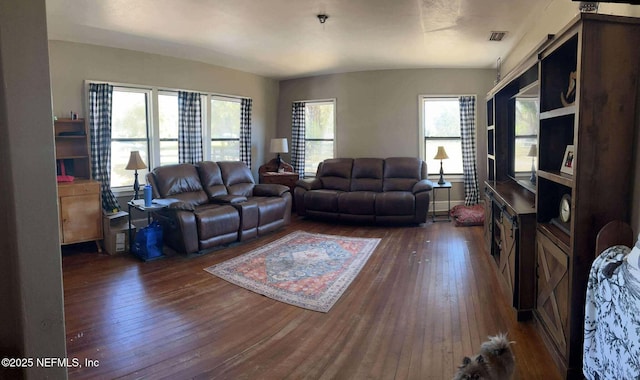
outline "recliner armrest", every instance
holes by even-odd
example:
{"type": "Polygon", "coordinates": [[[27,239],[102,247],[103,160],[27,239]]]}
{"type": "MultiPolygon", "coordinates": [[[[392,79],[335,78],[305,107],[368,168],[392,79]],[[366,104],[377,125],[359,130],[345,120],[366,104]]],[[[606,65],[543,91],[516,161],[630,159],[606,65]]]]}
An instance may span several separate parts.
{"type": "Polygon", "coordinates": [[[218,195],[210,198],[210,202],[212,203],[221,204],[234,204],[247,201],[247,199],[245,196],[235,195],[218,195]]]}
{"type": "Polygon", "coordinates": [[[283,185],[277,184],[258,184],[254,186],[253,193],[254,196],[281,196],[285,193],[290,191],[289,187],[283,185]]]}
{"type": "Polygon", "coordinates": [[[305,179],[301,179],[296,182],[296,187],[300,187],[308,191],[311,190],[320,189],[322,186],[321,181],[317,178],[307,178],[305,179]]]}
{"type": "Polygon", "coordinates": [[[417,182],[413,187],[412,191],[414,194],[425,191],[431,191],[433,187],[433,183],[429,180],[428,179],[424,179],[417,182]]]}

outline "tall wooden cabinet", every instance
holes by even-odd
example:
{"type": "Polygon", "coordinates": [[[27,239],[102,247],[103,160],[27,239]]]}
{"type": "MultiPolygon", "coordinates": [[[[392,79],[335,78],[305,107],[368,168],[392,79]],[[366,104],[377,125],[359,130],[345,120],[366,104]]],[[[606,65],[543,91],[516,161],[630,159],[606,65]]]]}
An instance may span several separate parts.
{"type": "Polygon", "coordinates": [[[58,175],[67,175],[66,180],[73,176],[73,181],[58,182],[59,231],[61,244],[63,245],[88,241],[100,241],[103,237],[101,196],[100,183],[90,179],[90,154],[87,127],[84,119],[59,119],[54,122],[56,160],[58,175]]]}
{"type": "Polygon", "coordinates": [[[536,315],[543,334],[557,362],[568,378],[581,378],[585,292],[590,266],[595,257],[595,240],[597,232],[609,221],[617,219],[629,222],[632,191],[634,127],[638,113],[637,101],[640,60],[640,19],[590,14],[581,14],[561,32],[540,55],[540,85],[539,162],[537,188],[537,234],[536,238],[538,270],[536,315]],[[571,215],[568,224],[558,221],[561,198],[569,195],[571,215]],[[573,175],[562,172],[561,168],[566,162],[565,152],[568,145],[574,145],[573,175]],[[575,95],[571,95],[570,83],[575,77],[575,95]]]}

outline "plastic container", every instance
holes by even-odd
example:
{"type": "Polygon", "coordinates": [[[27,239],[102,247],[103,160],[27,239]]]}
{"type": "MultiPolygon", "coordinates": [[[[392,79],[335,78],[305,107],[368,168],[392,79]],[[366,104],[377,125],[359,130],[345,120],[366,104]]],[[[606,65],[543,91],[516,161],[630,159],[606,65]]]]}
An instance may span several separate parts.
{"type": "Polygon", "coordinates": [[[145,207],[150,207],[152,204],[152,186],[150,185],[145,185],[144,190],[144,201],[145,207]]]}

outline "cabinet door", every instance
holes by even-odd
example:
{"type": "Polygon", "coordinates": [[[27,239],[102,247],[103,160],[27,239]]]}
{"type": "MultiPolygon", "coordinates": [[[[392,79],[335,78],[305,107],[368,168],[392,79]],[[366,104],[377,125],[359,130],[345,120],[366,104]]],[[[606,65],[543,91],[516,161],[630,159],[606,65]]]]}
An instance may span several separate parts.
{"type": "Polygon", "coordinates": [[[98,240],[102,238],[101,215],[100,194],[93,194],[68,196],[60,198],[60,211],[62,234],[62,243],[65,244],[93,240],[98,240]]]}
{"type": "Polygon", "coordinates": [[[503,217],[501,225],[502,231],[501,252],[499,266],[499,270],[508,289],[511,298],[512,306],[516,306],[516,296],[515,292],[516,276],[517,235],[517,228],[508,217],[503,217]]]}
{"type": "Polygon", "coordinates": [[[569,288],[568,273],[569,258],[561,249],[545,236],[538,232],[536,241],[537,245],[538,275],[538,286],[536,310],[547,330],[551,336],[559,350],[564,355],[567,349],[568,305],[569,288]]]}
{"type": "Polygon", "coordinates": [[[484,231],[485,247],[490,254],[492,235],[493,237],[492,231],[493,221],[491,213],[492,207],[492,202],[489,196],[485,194],[485,199],[484,210],[485,214],[484,227],[484,231]]]}

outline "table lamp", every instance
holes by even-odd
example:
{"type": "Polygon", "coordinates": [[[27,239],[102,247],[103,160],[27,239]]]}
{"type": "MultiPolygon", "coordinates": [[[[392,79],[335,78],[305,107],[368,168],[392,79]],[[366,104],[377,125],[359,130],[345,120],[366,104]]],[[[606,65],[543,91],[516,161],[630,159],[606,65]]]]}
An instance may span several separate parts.
{"type": "Polygon", "coordinates": [[[535,159],[537,156],[537,144],[532,144],[528,153],[527,156],[532,158],[532,162],[531,173],[530,182],[534,184],[536,183],[536,176],[535,159]]]}
{"type": "Polygon", "coordinates": [[[437,155],[433,158],[440,161],[440,176],[438,182],[439,186],[445,183],[445,181],[443,177],[443,170],[442,161],[443,159],[447,159],[449,158],[445,150],[444,146],[438,146],[437,155]]]}
{"type": "Polygon", "coordinates": [[[138,151],[131,151],[129,161],[125,169],[128,170],[135,170],[135,179],[133,187],[134,189],[134,200],[138,200],[139,189],[138,174],[137,170],[147,168],[138,151]]]}
{"type": "Polygon", "coordinates": [[[280,153],[288,153],[288,144],[286,138],[272,138],[270,145],[270,153],[277,153],[277,170],[279,173],[282,161],[280,153]]]}

